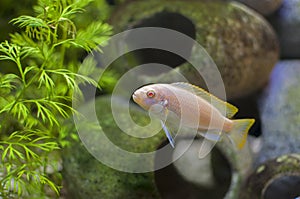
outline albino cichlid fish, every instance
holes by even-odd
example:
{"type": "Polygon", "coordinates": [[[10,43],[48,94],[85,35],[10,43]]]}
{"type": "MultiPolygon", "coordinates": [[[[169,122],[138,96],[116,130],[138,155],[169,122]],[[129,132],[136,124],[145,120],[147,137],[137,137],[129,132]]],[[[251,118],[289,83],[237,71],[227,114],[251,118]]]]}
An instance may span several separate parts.
{"type": "MultiPolygon", "coordinates": [[[[228,103],[217,98],[203,89],[188,83],[178,82],[179,83],[165,84],[153,84],[142,87],[135,91],[132,96],[134,101],[140,106],[146,110],[149,110],[156,105],[160,105],[161,109],[157,109],[161,116],[161,118],[167,117],[169,112],[172,111],[179,118],[182,125],[186,127],[195,129],[205,138],[204,141],[206,145],[213,147],[213,145],[208,142],[215,142],[219,141],[221,136],[226,135],[228,136],[237,149],[242,149],[246,142],[249,129],[254,124],[254,119],[240,119],[234,120],[230,119],[238,110],[236,107],[228,103]]],[[[175,145],[174,138],[171,133],[170,133],[162,118],[161,120],[162,128],[163,128],[172,147],[175,145]]],[[[201,151],[198,156],[202,156],[201,151]]]]}

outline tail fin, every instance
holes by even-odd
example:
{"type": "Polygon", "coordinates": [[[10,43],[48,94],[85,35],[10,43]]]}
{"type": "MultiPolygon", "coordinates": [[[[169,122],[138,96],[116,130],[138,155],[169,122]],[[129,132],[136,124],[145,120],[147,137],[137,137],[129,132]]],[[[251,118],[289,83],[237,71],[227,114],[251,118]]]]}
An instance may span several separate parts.
{"type": "Polygon", "coordinates": [[[254,123],[256,121],[253,119],[240,119],[238,120],[233,120],[233,127],[231,131],[229,133],[229,137],[230,139],[236,147],[236,148],[241,149],[243,148],[246,142],[248,133],[249,130],[254,123]]]}

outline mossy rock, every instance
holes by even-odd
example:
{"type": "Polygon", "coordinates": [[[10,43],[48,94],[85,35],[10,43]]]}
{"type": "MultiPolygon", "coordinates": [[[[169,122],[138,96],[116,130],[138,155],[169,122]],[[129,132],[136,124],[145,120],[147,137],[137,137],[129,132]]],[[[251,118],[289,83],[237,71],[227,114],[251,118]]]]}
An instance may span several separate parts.
{"type": "Polygon", "coordinates": [[[159,198],[156,187],[154,185],[154,173],[147,173],[137,174],[118,171],[107,166],[101,163],[90,154],[82,144],[79,144],[64,152],[64,170],[63,175],[66,182],[66,185],[70,198],[79,199],[97,199],[101,198],[110,199],[122,198],[143,199],[153,199],[159,198]]]}
{"type": "Polygon", "coordinates": [[[300,154],[285,154],[287,155],[280,156],[274,159],[268,161],[263,164],[259,165],[249,177],[240,192],[240,198],[245,199],[250,199],[255,198],[260,199],[269,199],[273,198],[280,199],[291,198],[295,198],[300,195],[300,188],[299,190],[300,182],[300,154]]]}
{"type": "MultiPolygon", "coordinates": [[[[97,199],[101,198],[110,199],[122,198],[139,199],[157,199],[159,196],[155,185],[153,172],[141,173],[133,173],[123,172],[112,168],[102,163],[90,154],[82,143],[76,143],[78,142],[72,144],[72,146],[64,151],[63,155],[64,173],[68,190],[72,197],[72,198],[83,199],[97,199]]],[[[160,144],[166,139],[163,133],[159,133],[156,135],[147,139],[141,139],[130,136],[120,130],[113,119],[111,108],[111,98],[107,96],[96,98],[95,107],[100,124],[107,137],[116,145],[125,150],[137,153],[141,153],[149,151],[155,151],[160,144]]],[[[147,124],[149,120],[147,113],[136,107],[134,107],[129,110],[131,110],[133,119],[139,124],[147,124]]],[[[96,144],[98,141],[97,132],[91,132],[91,137],[86,139],[94,139],[96,144]]],[[[90,103],[81,108],[88,112],[89,112],[94,105],[90,103]]],[[[155,160],[148,160],[146,164],[153,165],[155,160]]],[[[96,146],[89,146],[88,148],[91,153],[92,147],[98,147],[96,146]]],[[[145,135],[150,132],[139,132],[145,135]]],[[[112,154],[107,153],[106,156],[111,156],[112,154]]],[[[116,160],[116,165],[117,163],[122,160],[116,160]]],[[[134,164],[144,164],[138,162],[134,164]]],[[[131,161],[125,159],[123,161],[131,161]]],[[[123,104],[118,105],[123,107],[123,104]]],[[[121,111],[119,114],[123,114],[121,111]]]]}
{"type": "MultiPolygon", "coordinates": [[[[125,3],[113,13],[110,22],[113,26],[116,33],[132,28],[147,27],[161,27],[175,30],[183,33],[195,39],[198,43],[202,45],[217,65],[223,79],[225,86],[227,97],[231,99],[248,95],[264,86],[268,80],[270,72],[278,59],[278,42],[273,30],[265,20],[260,15],[243,5],[236,2],[218,1],[201,1],[191,0],[187,1],[173,0],[143,0],[139,1],[132,1],[125,3]]],[[[131,54],[136,58],[138,64],[158,62],[172,67],[185,76],[187,80],[196,85],[205,87],[205,84],[200,76],[192,66],[180,57],[161,50],[152,50],[146,49],[131,54]]],[[[165,82],[174,82],[178,81],[178,77],[174,75],[172,70],[163,74],[154,74],[153,80],[159,79],[165,82]]],[[[201,53],[197,52],[192,46],[183,46],[187,49],[190,59],[201,65],[204,61],[201,53]]],[[[124,72],[137,65],[135,64],[126,64],[133,60],[131,55],[126,62],[126,58],[120,61],[115,63],[114,67],[119,71],[124,72]]]]}

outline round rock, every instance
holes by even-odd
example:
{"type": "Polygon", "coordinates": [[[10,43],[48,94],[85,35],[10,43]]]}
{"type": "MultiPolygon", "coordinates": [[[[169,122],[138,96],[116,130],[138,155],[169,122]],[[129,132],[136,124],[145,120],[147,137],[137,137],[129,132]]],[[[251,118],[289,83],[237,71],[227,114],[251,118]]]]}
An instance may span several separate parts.
{"type": "MultiPolygon", "coordinates": [[[[156,199],[160,198],[154,182],[154,172],[136,173],[125,172],[112,168],[97,160],[91,153],[94,155],[93,151],[101,152],[106,151],[105,156],[112,156],[115,160],[115,164],[125,165],[123,161],[131,163],[131,160],[125,157],[123,159],[116,154],[112,154],[102,143],[99,147],[101,141],[99,137],[100,132],[92,128],[84,135],[80,133],[80,137],[86,145],[89,138],[94,145],[89,144],[88,149],[80,142],[75,142],[68,148],[64,150],[63,157],[63,175],[66,182],[66,186],[71,198],[78,199],[96,199],[103,198],[108,199],[125,198],[138,199],[142,198],[147,199],[156,199]]],[[[81,110],[92,114],[94,108],[97,113],[98,119],[102,130],[113,144],[126,151],[130,151],[134,153],[140,153],[154,151],[166,139],[164,133],[160,133],[147,139],[141,139],[128,135],[121,130],[114,121],[111,108],[111,98],[107,96],[103,96],[95,99],[95,104],[91,103],[83,106],[81,110]]],[[[142,111],[136,107],[131,108],[132,117],[138,124],[143,125],[148,124],[147,112],[142,111]]],[[[132,161],[132,164],[148,164],[154,166],[154,159],[139,163],[132,161]]],[[[126,119],[129,116],[120,111],[119,116],[126,119]]],[[[145,135],[153,133],[145,130],[138,132],[145,135]]],[[[120,107],[125,106],[121,102],[120,107]]],[[[129,126],[129,130],[134,128],[129,126]]]]}
{"type": "MultiPolygon", "coordinates": [[[[260,15],[243,5],[236,2],[208,1],[197,1],[163,0],[161,1],[151,0],[145,1],[135,1],[126,3],[114,12],[109,22],[113,25],[115,32],[121,32],[128,29],[143,27],[162,27],[178,31],[189,36],[201,44],[212,58],[218,67],[224,82],[227,96],[229,99],[245,96],[257,90],[265,85],[268,80],[269,75],[278,58],[278,42],[273,30],[270,26],[260,15]]],[[[185,76],[189,82],[204,88],[205,84],[192,66],[180,57],[166,51],[151,49],[144,49],[132,53],[114,65],[115,69],[123,72],[139,64],[149,63],[161,63],[171,67],[185,76]]],[[[204,63],[203,56],[188,44],[183,44],[189,57],[199,63],[204,63]]],[[[161,81],[167,82],[177,82],[178,78],[172,76],[172,71],[162,74],[151,73],[151,69],[145,74],[156,78],[160,75],[161,81]]]]}
{"type": "Polygon", "coordinates": [[[300,161],[300,154],[287,154],[270,160],[258,166],[248,178],[243,186],[240,192],[240,198],[247,199],[257,198],[272,199],[277,198],[275,199],[297,198],[300,194],[300,167],[299,169],[300,161]]]}
{"type": "Polygon", "coordinates": [[[280,50],[281,58],[287,59],[290,58],[300,58],[300,53],[299,49],[300,43],[300,13],[299,9],[300,5],[300,0],[284,0],[282,5],[278,11],[268,17],[268,20],[274,28],[278,36],[280,44],[280,50]]]}
{"type": "Polygon", "coordinates": [[[284,0],[237,0],[240,2],[252,8],[261,14],[266,16],[269,15],[278,9],[282,4],[282,1],[284,0]]]}
{"type": "Polygon", "coordinates": [[[268,88],[264,92],[261,98],[259,107],[261,116],[263,143],[263,147],[259,155],[257,162],[262,163],[267,160],[284,154],[293,153],[300,153],[300,111],[300,60],[292,60],[288,61],[282,61],[277,64],[272,73],[268,88]]]}

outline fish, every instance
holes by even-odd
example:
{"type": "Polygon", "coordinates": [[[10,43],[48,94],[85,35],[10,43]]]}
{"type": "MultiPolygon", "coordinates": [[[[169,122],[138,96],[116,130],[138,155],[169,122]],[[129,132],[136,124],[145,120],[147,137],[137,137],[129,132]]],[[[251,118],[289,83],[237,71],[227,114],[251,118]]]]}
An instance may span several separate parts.
{"type": "Polygon", "coordinates": [[[175,138],[170,131],[165,122],[165,118],[167,118],[170,112],[174,113],[180,121],[180,124],[185,127],[195,129],[199,134],[205,138],[199,152],[199,158],[205,156],[213,147],[216,142],[220,141],[222,136],[226,135],[235,147],[239,150],[243,148],[247,140],[248,132],[255,121],[254,119],[230,119],[238,112],[238,108],[231,104],[216,97],[205,90],[199,87],[186,82],[178,82],[174,83],[166,84],[160,83],[147,85],[138,89],[131,95],[134,102],[147,111],[152,111],[160,120],[162,128],[165,133],[170,144],[174,149],[175,145],[175,138]]]}

